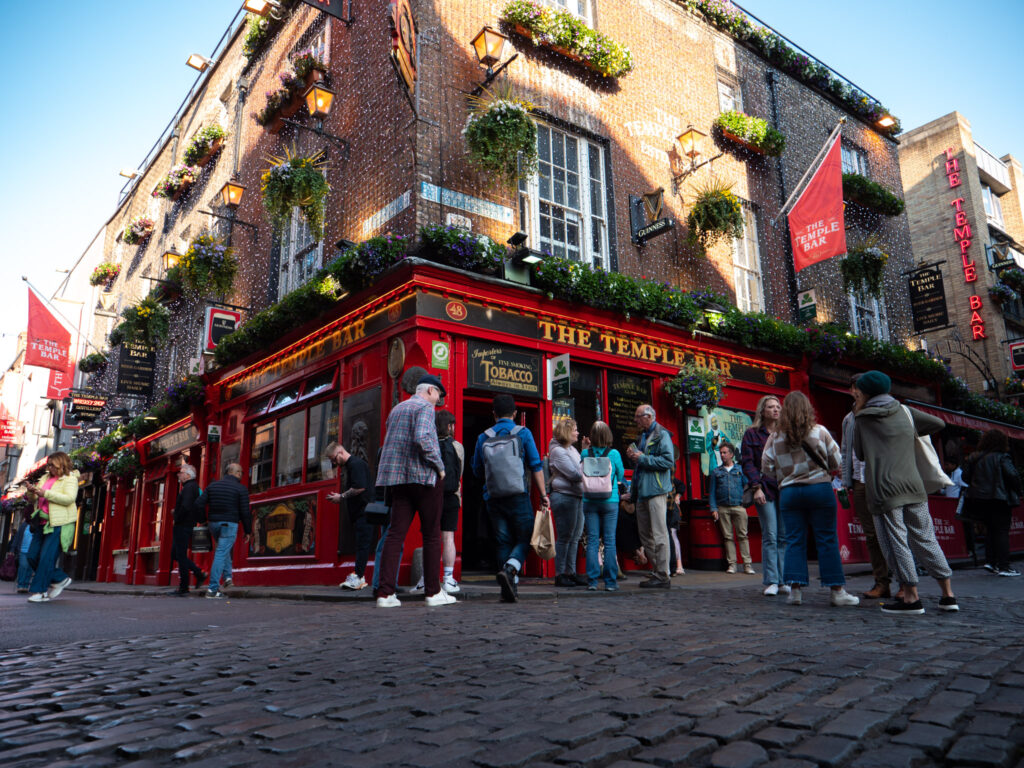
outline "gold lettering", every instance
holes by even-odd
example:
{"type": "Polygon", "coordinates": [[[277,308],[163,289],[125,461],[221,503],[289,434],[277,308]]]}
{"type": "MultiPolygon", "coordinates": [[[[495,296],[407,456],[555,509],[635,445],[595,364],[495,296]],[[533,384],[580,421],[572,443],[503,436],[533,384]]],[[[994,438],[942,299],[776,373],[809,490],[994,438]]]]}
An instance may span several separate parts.
{"type": "Polygon", "coordinates": [[[616,340],[617,344],[618,354],[625,356],[629,354],[630,344],[628,339],[623,338],[619,338],[616,340]]]}
{"type": "Polygon", "coordinates": [[[600,332],[599,337],[600,341],[603,342],[604,347],[603,350],[606,353],[612,353],[612,345],[615,340],[614,335],[604,332],[600,332]]]}
{"type": "Polygon", "coordinates": [[[565,344],[571,344],[572,330],[570,327],[563,325],[558,325],[558,343],[565,344]]]}
{"type": "Polygon", "coordinates": [[[705,355],[701,354],[695,354],[694,361],[697,366],[701,368],[705,368],[707,367],[705,355]]]}
{"type": "Polygon", "coordinates": [[[552,332],[556,326],[554,323],[547,321],[539,320],[538,324],[542,332],[542,339],[552,342],[553,338],[552,332]]]}
{"type": "Polygon", "coordinates": [[[732,378],[731,371],[731,362],[726,360],[720,360],[719,363],[719,369],[722,375],[728,378],[732,378]]]}
{"type": "Polygon", "coordinates": [[[633,340],[630,341],[630,354],[635,358],[642,359],[646,359],[647,349],[647,344],[633,340]]]}
{"type": "Polygon", "coordinates": [[[685,359],[685,352],[680,349],[675,349],[674,351],[672,364],[676,366],[683,366],[685,359]]]}
{"type": "Polygon", "coordinates": [[[591,330],[587,329],[577,329],[578,339],[578,346],[588,348],[591,346],[591,330]]]}

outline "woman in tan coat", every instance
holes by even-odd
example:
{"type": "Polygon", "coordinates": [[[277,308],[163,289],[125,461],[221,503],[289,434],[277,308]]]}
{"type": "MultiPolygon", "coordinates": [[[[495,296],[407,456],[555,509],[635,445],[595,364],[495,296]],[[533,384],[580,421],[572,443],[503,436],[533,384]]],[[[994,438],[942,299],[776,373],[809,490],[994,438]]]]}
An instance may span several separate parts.
{"type": "Polygon", "coordinates": [[[28,600],[32,602],[46,602],[57,597],[73,580],[56,565],[62,546],[62,539],[66,539],[65,550],[73,538],[78,512],[76,503],[79,473],[73,467],[70,457],[65,452],[56,452],[48,457],[45,473],[35,484],[27,484],[28,492],[37,504],[33,514],[44,525],[42,536],[35,539],[29,554],[29,564],[35,571],[28,600]]]}

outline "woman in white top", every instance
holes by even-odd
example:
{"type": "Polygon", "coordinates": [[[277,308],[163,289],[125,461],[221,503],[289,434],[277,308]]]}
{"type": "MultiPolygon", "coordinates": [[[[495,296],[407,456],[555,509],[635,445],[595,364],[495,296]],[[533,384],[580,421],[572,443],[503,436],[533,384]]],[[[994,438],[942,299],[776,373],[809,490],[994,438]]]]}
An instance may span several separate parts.
{"type": "Polygon", "coordinates": [[[802,601],[801,588],[809,583],[807,556],[807,525],[813,527],[817,549],[821,584],[831,588],[830,602],[834,606],[858,605],[860,599],[847,593],[836,531],[837,509],[831,482],[832,474],[841,468],[840,450],[828,430],[816,423],[814,410],[808,398],[802,392],[794,391],[786,395],[776,430],[768,440],[762,455],[762,474],[775,477],[780,487],[780,512],[784,525],[786,545],[783,580],[792,587],[787,602],[798,606],[802,601]]]}

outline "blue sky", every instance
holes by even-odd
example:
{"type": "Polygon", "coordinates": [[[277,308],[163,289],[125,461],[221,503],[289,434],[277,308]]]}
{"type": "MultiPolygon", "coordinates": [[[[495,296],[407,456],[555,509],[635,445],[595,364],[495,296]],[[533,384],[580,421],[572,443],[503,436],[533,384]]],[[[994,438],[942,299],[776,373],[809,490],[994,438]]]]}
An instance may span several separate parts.
{"type": "MultiPolygon", "coordinates": [[[[0,366],[13,361],[17,333],[25,329],[27,306],[22,274],[49,296],[63,277],[54,270],[72,265],[114,210],[123,182],[117,170],[139,165],[196,78],[183,61],[193,52],[209,55],[240,6],[240,0],[176,0],[172,4],[114,0],[26,2],[6,1],[0,30],[0,56],[7,113],[0,126],[0,232],[0,260],[6,278],[0,282],[0,366]]],[[[1018,80],[1024,70],[1024,49],[1015,38],[1024,27],[1024,4],[1017,0],[994,0],[967,5],[946,0],[864,0],[854,3],[831,0],[745,0],[741,5],[882,101],[910,128],[957,109],[968,117],[976,140],[999,157],[1009,152],[1024,160],[1024,92],[1018,80]]]]}

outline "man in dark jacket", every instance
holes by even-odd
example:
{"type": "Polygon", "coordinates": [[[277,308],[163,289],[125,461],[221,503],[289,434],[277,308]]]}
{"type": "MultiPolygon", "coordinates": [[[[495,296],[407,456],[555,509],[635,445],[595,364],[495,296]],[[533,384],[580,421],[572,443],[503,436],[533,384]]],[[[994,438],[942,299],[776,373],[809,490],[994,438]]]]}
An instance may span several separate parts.
{"type": "Polygon", "coordinates": [[[177,562],[179,571],[179,588],[172,594],[183,597],[189,593],[189,572],[194,573],[197,588],[201,587],[207,575],[189,558],[188,549],[190,545],[192,528],[200,517],[197,503],[200,495],[195,468],[188,464],[180,464],[177,475],[180,485],[173,512],[173,538],[171,560],[177,562]]]}
{"type": "Polygon", "coordinates": [[[227,467],[223,478],[210,484],[199,500],[201,508],[207,510],[211,535],[216,539],[216,548],[206,598],[224,598],[220,588],[222,574],[224,578],[224,586],[231,586],[231,553],[236,538],[239,523],[243,525],[246,541],[250,539],[252,529],[249,496],[248,491],[241,481],[242,469],[239,463],[230,463],[227,467]]]}

